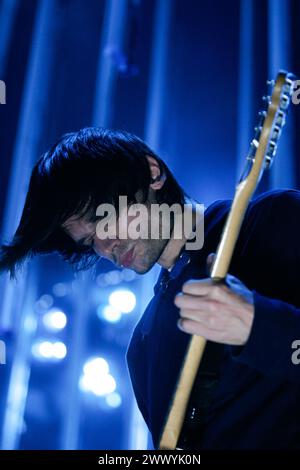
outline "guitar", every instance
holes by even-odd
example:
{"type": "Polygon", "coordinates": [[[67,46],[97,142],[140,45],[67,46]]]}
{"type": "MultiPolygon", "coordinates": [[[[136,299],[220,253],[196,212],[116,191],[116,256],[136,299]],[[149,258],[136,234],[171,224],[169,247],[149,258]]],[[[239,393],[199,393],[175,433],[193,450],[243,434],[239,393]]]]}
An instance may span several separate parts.
{"type": "MultiPolygon", "coordinates": [[[[282,129],[285,123],[285,118],[291,99],[294,87],[294,76],[284,71],[277,73],[276,81],[266,82],[273,87],[271,95],[263,98],[267,104],[267,109],[259,112],[259,121],[254,138],[251,143],[249,152],[247,156],[245,168],[237,185],[232,205],[223,230],[210,276],[214,280],[219,282],[225,279],[248,204],[260,180],[265,169],[269,168],[273,161],[282,129]]],[[[173,397],[168,415],[160,438],[159,449],[164,450],[171,450],[176,448],[178,440],[184,421],[188,403],[198,369],[205,349],[206,341],[203,337],[193,335],[190,340],[173,397]]]]}

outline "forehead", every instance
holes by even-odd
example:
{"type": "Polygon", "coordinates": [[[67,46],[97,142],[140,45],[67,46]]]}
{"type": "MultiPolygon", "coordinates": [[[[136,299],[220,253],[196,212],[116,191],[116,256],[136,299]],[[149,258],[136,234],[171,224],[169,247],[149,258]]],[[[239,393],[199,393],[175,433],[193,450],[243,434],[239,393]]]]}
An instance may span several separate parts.
{"type": "Polygon", "coordinates": [[[93,223],[88,221],[85,217],[82,217],[78,218],[78,216],[74,215],[70,217],[62,224],[63,229],[76,241],[91,234],[92,233],[94,229],[94,225],[93,223]]]}

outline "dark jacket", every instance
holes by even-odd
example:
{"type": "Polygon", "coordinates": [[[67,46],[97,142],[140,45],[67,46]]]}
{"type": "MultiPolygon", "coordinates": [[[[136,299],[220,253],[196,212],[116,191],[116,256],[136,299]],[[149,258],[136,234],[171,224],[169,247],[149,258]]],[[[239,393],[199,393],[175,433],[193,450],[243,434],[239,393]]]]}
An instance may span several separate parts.
{"type": "MultiPolygon", "coordinates": [[[[255,316],[249,339],[243,347],[222,346],[218,353],[218,380],[214,387],[201,432],[197,444],[200,449],[279,449],[300,448],[300,367],[292,363],[292,343],[300,337],[300,192],[294,190],[278,191],[267,192],[252,201],[248,207],[229,271],[254,292],[255,316]]],[[[153,437],[154,446],[157,447],[175,387],[178,374],[190,336],[180,331],[177,326],[179,311],[172,301],[186,280],[206,277],[206,259],[209,253],[215,252],[231,201],[217,201],[205,211],[205,230],[204,247],[198,251],[184,251],[170,273],[163,268],[155,288],[155,294],[135,329],[127,353],[127,363],[137,403],[153,437]]],[[[214,344],[208,342],[206,356],[214,344]]]]}

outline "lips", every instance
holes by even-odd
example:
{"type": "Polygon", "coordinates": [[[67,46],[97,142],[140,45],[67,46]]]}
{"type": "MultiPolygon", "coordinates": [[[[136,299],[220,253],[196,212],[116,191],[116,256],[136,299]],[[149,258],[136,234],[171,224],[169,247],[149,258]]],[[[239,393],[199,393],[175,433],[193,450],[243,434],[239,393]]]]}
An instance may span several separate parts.
{"type": "Polygon", "coordinates": [[[134,256],[134,248],[131,248],[130,250],[125,253],[125,254],[120,257],[120,262],[121,266],[126,267],[130,266],[133,260],[134,256]]]}

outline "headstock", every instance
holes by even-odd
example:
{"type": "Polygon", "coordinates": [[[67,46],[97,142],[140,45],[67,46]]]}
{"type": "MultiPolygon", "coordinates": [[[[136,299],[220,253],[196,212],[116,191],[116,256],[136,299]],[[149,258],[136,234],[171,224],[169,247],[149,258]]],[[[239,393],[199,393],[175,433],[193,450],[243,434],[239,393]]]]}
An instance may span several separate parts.
{"type": "Polygon", "coordinates": [[[276,154],[278,142],[284,125],[286,116],[293,92],[295,77],[291,74],[281,70],[277,75],[276,80],[271,80],[266,83],[271,89],[269,95],[263,97],[264,104],[265,109],[260,111],[258,123],[255,129],[255,134],[250,146],[247,158],[246,167],[240,179],[240,183],[245,182],[254,178],[253,184],[257,184],[262,174],[263,170],[270,167],[276,154]]]}

